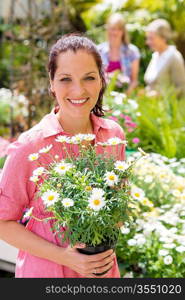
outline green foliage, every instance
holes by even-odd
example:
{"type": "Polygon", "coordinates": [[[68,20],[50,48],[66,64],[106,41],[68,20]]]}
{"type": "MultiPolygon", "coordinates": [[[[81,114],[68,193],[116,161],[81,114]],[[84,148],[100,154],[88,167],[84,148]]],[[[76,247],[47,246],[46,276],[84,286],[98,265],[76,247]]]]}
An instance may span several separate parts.
{"type": "Polygon", "coordinates": [[[185,119],[181,111],[182,106],[175,94],[170,91],[166,92],[163,96],[157,96],[149,97],[145,95],[139,96],[137,100],[139,105],[138,109],[140,113],[137,119],[137,121],[139,128],[139,136],[141,140],[141,146],[147,151],[151,151],[156,152],[168,157],[175,157],[180,158],[185,156],[185,150],[183,146],[183,142],[185,138],[185,134],[184,129],[185,119]]]}

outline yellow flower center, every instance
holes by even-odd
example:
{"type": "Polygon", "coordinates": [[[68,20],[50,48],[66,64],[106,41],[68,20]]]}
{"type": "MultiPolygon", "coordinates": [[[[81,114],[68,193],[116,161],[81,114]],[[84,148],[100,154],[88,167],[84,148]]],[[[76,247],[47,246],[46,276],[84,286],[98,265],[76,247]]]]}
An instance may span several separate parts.
{"type": "Polygon", "coordinates": [[[100,204],[100,200],[98,199],[94,199],[93,204],[94,202],[94,205],[98,206],[100,204]]]}
{"type": "Polygon", "coordinates": [[[114,180],[115,179],[114,175],[110,175],[109,178],[109,180],[114,180]]]}
{"type": "Polygon", "coordinates": [[[91,191],[92,190],[91,186],[86,186],[85,189],[87,191],[91,191]]]}
{"type": "Polygon", "coordinates": [[[123,166],[121,165],[117,167],[120,169],[123,169],[123,166]]]}
{"type": "Polygon", "coordinates": [[[65,170],[65,166],[60,166],[61,171],[62,170],[65,170]]]}
{"type": "Polygon", "coordinates": [[[54,195],[49,195],[48,198],[49,201],[52,201],[54,199],[54,195]]]}
{"type": "Polygon", "coordinates": [[[140,194],[136,192],[135,195],[137,197],[141,196],[140,195],[140,194]]]}

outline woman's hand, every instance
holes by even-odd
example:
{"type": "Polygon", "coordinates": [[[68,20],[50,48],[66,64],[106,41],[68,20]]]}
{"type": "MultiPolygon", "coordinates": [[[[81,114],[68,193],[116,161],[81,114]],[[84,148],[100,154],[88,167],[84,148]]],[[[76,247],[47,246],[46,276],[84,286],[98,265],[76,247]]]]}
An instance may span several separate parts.
{"type": "Polygon", "coordinates": [[[107,273],[103,275],[97,276],[99,275],[95,275],[95,273],[101,273],[107,270],[111,269],[114,264],[115,253],[114,253],[112,249],[106,251],[98,254],[88,255],[79,253],[77,249],[75,248],[83,248],[86,246],[83,244],[78,244],[73,247],[69,245],[67,248],[63,248],[63,258],[62,264],[65,265],[75,271],[81,275],[85,277],[92,278],[103,278],[107,277],[107,273]]]}

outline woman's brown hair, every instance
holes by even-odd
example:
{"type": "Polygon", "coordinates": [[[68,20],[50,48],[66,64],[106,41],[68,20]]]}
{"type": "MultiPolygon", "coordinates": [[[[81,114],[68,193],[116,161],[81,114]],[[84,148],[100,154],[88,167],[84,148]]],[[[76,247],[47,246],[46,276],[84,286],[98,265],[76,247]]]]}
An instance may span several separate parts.
{"type": "MultiPolygon", "coordinates": [[[[103,105],[103,97],[106,87],[106,82],[105,77],[102,60],[100,55],[95,44],[90,39],[79,33],[71,33],[62,36],[51,48],[49,56],[48,69],[49,75],[51,80],[53,80],[57,67],[57,58],[61,52],[62,53],[63,53],[69,50],[76,52],[79,50],[84,50],[86,51],[94,57],[97,67],[98,68],[100,77],[102,81],[102,87],[100,91],[98,99],[96,104],[92,111],[95,115],[99,117],[104,115],[104,112],[102,107],[103,105]]],[[[50,92],[55,98],[54,92],[53,94],[50,90],[50,92]]]]}

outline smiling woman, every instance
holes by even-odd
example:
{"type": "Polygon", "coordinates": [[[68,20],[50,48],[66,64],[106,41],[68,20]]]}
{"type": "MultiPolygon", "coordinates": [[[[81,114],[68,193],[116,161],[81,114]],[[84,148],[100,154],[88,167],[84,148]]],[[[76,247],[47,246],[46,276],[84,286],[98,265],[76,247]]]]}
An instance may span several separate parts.
{"type": "MultiPolygon", "coordinates": [[[[18,140],[9,146],[7,159],[2,173],[0,185],[0,238],[20,249],[16,263],[16,277],[58,277],[63,278],[78,277],[120,277],[118,266],[115,253],[111,250],[89,256],[79,253],[76,248],[82,248],[86,245],[77,244],[73,247],[66,242],[62,243],[57,236],[52,233],[53,219],[46,223],[31,218],[28,222],[26,228],[16,221],[21,219],[24,208],[31,208],[35,217],[42,219],[47,217],[44,200],[39,198],[34,202],[37,192],[37,187],[34,182],[37,165],[36,160],[38,156],[41,164],[47,166],[51,162],[45,155],[49,148],[51,156],[60,160],[64,159],[64,153],[56,139],[63,139],[65,146],[66,152],[71,151],[71,146],[66,142],[68,137],[80,133],[94,134],[95,138],[94,142],[88,141],[92,144],[101,143],[114,136],[124,139],[124,133],[120,126],[113,121],[103,118],[102,100],[105,87],[105,82],[101,58],[94,43],[86,37],[75,34],[62,36],[52,47],[50,53],[48,67],[50,82],[50,90],[57,102],[57,106],[36,125],[29,130],[21,134],[18,140]],[[98,276],[94,273],[103,273],[108,270],[106,274],[98,276]]],[[[118,160],[125,160],[125,144],[122,144],[120,152],[115,154],[118,160]]],[[[74,145],[72,154],[78,155],[78,145],[74,145]]],[[[66,229],[61,227],[61,231],[66,229]]]]}

